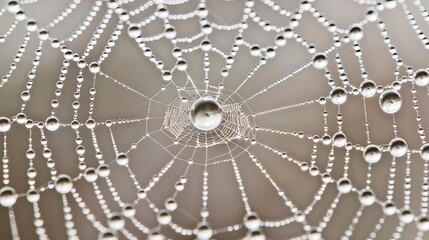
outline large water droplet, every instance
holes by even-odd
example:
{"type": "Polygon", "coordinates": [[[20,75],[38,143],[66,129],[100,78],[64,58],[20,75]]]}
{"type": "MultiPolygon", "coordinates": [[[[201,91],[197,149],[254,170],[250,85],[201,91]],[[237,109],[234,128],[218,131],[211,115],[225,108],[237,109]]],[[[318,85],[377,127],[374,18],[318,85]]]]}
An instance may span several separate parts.
{"type": "Polygon", "coordinates": [[[243,220],[243,222],[246,228],[250,230],[250,231],[254,231],[259,229],[260,227],[261,222],[257,214],[252,212],[253,213],[250,213],[246,214],[243,220]]]}
{"type": "Polygon", "coordinates": [[[323,53],[318,53],[314,55],[312,59],[313,65],[316,69],[323,69],[327,67],[328,63],[328,61],[327,56],[323,53]]]}
{"type": "Polygon", "coordinates": [[[117,237],[115,232],[109,229],[104,230],[106,231],[100,232],[100,234],[98,236],[98,240],[118,240],[118,237],[117,237]]]}
{"type": "Polygon", "coordinates": [[[27,200],[31,203],[34,203],[39,201],[40,197],[40,192],[39,194],[38,190],[34,189],[31,189],[27,191],[26,196],[27,200]]]}
{"type": "Polygon", "coordinates": [[[335,104],[340,105],[346,102],[347,98],[347,93],[345,89],[340,87],[335,87],[337,88],[332,89],[330,93],[330,97],[331,101],[335,104]]]}
{"type": "Polygon", "coordinates": [[[358,41],[362,39],[363,37],[363,32],[361,27],[357,25],[354,25],[350,27],[349,32],[349,36],[350,40],[354,41],[358,41]]]}
{"type": "Polygon", "coordinates": [[[94,182],[96,181],[98,177],[98,173],[97,173],[96,169],[89,167],[91,168],[87,168],[84,173],[84,178],[89,182],[94,182]]]}
{"type": "Polygon", "coordinates": [[[10,118],[4,117],[0,117],[0,132],[5,132],[9,131],[11,127],[11,123],[9,119],[10,118]]]}
{"type": "Polygon", "coordinates": [[[344,133],[342,132],[338,132],[334,134],[332,138],[333,145],[337,147],[344,147],[346,145],[347,141],[347,139],[344,133]]]}
{"type": "Polygon", "coordinates": [[[114,230],[118,230],[122,229],[125,225],[125,221],[121,213],[115,212],[109,214],[107,222],[109,227],[114,230]]]}
{"type": "Polygon", "coordinates": [[[367,81],[363,81],[360,86],[360,90],[361,94],[365,97],[372,97],[376,94],[377,90],[377,87],[375,83],[371,80],[365,80],[367,81]]]}
{"type": "Polygon", "coordinates": [[[126,217],[132,217],[134,216],[136,212],[135,205],[133,204],[125,204],[123,208],[122,209],[122,214],[126,217]]]}
{"type": "Polygon", "coordinates": [[[417,222],[417,227],[419,230],[424,232],[429,231],[429,218],[424,216],[422,217],[420,217],[417,222]]]}
{"type": "Polygon", "coordinates": [[[414,214],[412,210],[410,209],[405,208],[403,209],[402,209],[399,215],[399,220],[404,223],[411,223],[414,219],[414,214]]]}
{"type": "Polygon", "coordinates": [[[422,145],[420,149],[420,154],[423,160],[428,161],[429,161],[429,143],[422,145]]]}
{"type": "Polygon", "coordinates": [[[396,204],[392,201],[387,201],[383,203],[382,207],[384,214],[388,215],[388,216],[392,215],[396,213],[396,204]]]}
{"type": "Polygon", "coordinates": [[[406,154],[407,150],[408,150],[408,146],[404,139],[400,138],[395,138],[391,140],[389,144],[389,150],[392,156],[397,157],[401,157],[406,154]]]}
{"type": "Polygon", "coordinates": [[[132,38],[136,38],[140,36],[141,35],[141,31],[139,27],[137,25],[131,24],[130,25],[128,28],[128,35],[132,38]]]}
{"type": "Polygon", "coordinates": [[[399,111],[402,105],[402,98],[400,94],[397,91],[393,90],[386,90],[380,95],[379,102],[380,106],[385,113],[391,114],[395,113],[399,111]]]}
{"type": "Polygon", "coordinates": [[[172,219],[172,218],[171,214],[166,210],[160,210],[157,215],[157,219],[158,223],[162,225],[166,225],[170,223],[172,219]]]}
{"type": "Polygon", "coordinates": [[[69,192],[70,192],[73,187],[73,182],[71,178],[68,175],[62,174],[58,176],[54,183],[55,188],[58,193],[65,194],[69,192]]]}
{"type": "Polygon", "coordinates": [[[16,203],[18,196],[15,191],[12,187],[4,186],[6,187],[1,188],[0,191],[0,205],[4,206],[5,207],[10,207],[14,205],[16,203]]]}
{"type": "Polygon", "coordinates": [[[375,197],[375,193],[370,189],[365,189],[361,191],[359,195],[359,201],[360,201],[362,205],[368,206],[373,204],[374,203],[376,199],[375,197]]]}
{"type": "Polygon", "coordinates": [[[129,160],[128,155],[125,153],[119,153],[117,156],[116,161],[118,165],[123,166],[127,164],[128,164],[129,160]]]}
{"type": "Polygon", "coordinates": [[[382,155],[381,149],[376,145],[371,144],[364,148],[363,155],[366,162],[371,163],[371,164],[376,163],[381,159],[382,155]]]}
{"type": "Polygon", "coordinates": [[[201,130],[207,131],[212,130],[219,126],[222,121],[222,110],[220,106],[213,98],[209,97],[203,97],[195,102],[192,106],[190,112],[190,117],[192,122],[195,127],[201,130]]]}
{"type": "Polygon", "coordinates": [[[177,209],[177,203],[175,199],[173,198],[169,198],[165,201],[165,205],[166,209],[170,210],[168,211],[173,211],[177,209]]]}
{"type": "Polygon", "coordinates": [[[351,191],[352,190],[352,186],[351,181],[347,178],[342,178],[337,181],[337,188],[339,192],[343,193],[347,193],[351,191]]]}
{"type": "Polygon", "coordinates": [[[59,128],[60,124],[59,120],[54,116],[51,116],[47,118],[45,122],[45,126],[47,130],[51,131],[55,131],[59,128]]]}
{"type": "Polygon", "coordinates": [[[416,72],[414,77],[415,81],[415,84],[419,86],[427,86],[429,83],[429,74],[427,70],[421,69],[417,71],[416,72]]]}
{"type": "Polygon", "coordinates": [[[196,229],[196,233],[198,240],[208,240],[212,237],[213,233],[213,231],[210,227],[208,223],[204,222],[202,222],[198,224],[196,229]]]}

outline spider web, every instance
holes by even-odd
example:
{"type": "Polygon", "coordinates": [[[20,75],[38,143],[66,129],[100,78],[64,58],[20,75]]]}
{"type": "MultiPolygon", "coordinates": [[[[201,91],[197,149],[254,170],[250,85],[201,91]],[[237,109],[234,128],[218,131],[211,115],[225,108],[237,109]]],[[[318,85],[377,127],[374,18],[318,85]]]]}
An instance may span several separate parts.
{"type": "Polygon", "coordinates": [[[429,30],[429,14],[423,1],[345,1],[343,11],[333,11],[334,5],[313,1],[275,2],[270,0],[252,1],[188,1],[184,0],[132,1],[70,1],[52,17],[45,13],[48,1],[23,1],[7,1],[0,14],[5,32],[0,37],[2,55],[1,108],[0,130],[3,136],[2,181],[0,196],[2,223],[1,236],[7,239],[94,239],[323,239],[362,239],[366,238],[423,239],[429,229],[428,208],[428,173],[429,149],[425,133],[429,77],[425,61],[416,61],[394,36],[407,35],[421,52],[429,48],[425,31],[429,30]],[[189,116],[193,104],[208,95],[222,108],[222,122],[218,127],[205,131],[195,126],[189,116]],[[389,28],[389,21],[402,17],[408,30],[389,28]],[[382,73],[373,73],[381,61],[389,62],[383,67],[382,73]],[[337,20],[335,14],[350,14],[346,21],[337,20]],[[51,211],[64,216],[64,222],[51,217],[51,211]],[[21,41],[12,41],[11,36],[23,36],[21,41]]]}

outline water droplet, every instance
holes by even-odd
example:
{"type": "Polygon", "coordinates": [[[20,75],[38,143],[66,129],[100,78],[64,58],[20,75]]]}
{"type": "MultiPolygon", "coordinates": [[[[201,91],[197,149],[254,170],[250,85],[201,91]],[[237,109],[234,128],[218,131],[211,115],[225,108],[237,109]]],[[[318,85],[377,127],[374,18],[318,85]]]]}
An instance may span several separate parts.
{"type": "Polygon", "coordinates": [[[25,114],[23,113],[18,113],[16,116],[16,122],[19,124],[25,124],[27,120],[27,118],[25,114]]]}
{"type": "Polygon", "coordinates": [[[199,6],[198,11],[197,13],[200,18],[204,18],[207,17],[208,13],[208,10],[206,9],[204,4],[200,4],[200,8],[199,6]]]}
{"type": "Polygon", "coordinates": [[[112,212],[114,213],[110,213],[108,217],[107,223],[110,228],[114,230],[118,230],[122,229],[125,225],[125,221],[123,218],[122,214],[117,212],[112,212]]]}
{"type": "Polygon", "coordinates": [[[367,11],[365,16],[368,21],[371,22],[375,22],[378,18],[378,11],[371,7],[367,9],[367,11]]]}
{"type": "Polygon", "coordinates": [[[411,223],[414,219],[414,214],[411,209],[410,209],[404,208],[406,209],[402,209],[399,215],[399,220],[404,223],[411,223]]]}
{"type": "Polygon", "coordinates": [[[62,194],[66,194],[71,191],[71,190],[73,187],[73,182],[71,178],[68,175],[62,174],[58,176],[54,183],[55,188],[57,192],[62,194]]]}
{"type": "Polygon", "coordinates": [[[182,59],[178,61],[176,65],[177,65],[177,69],[180,71],[185,71],[187,69],[187,65],[188,66],[186,61],[182,59]]]}
{"type": "Polygon", "coordinates": [[[11,0],[7,2],[6,3],[6,7],[7,11],[14,14],[20,10],[20,6],[18,2],[19,1],[11,0]]]}
{"type": "Polygon", "coordinates": [[[375,197],[375,193],[370,189],[365,189],[361,191],[359,195],[359,200],[361,204],[367,206],[371,205],[375,202],[376,198],[375,197]]]}
{"type": "Polygon", "coordinates": [[[415,81],[415,84],[419,86],[427,86],[429,83],[429,74],[427,70],[421,69],[417,71],[416,72],[414,77],[415,81]]]}
{"type": "Polygon", "coordinates": [[[363,32],[361,27],[357,25],[352,25],[349,30],[349,36],[350,40],[354,41],[358,41],[362,39],[363,37],[363,32]]]}
{"type": "Polygon", "coordinates": [[[118,239],[115,232],[111,230],[107,229],[103,232],[100,232],[99,236],[98,234],[98,240],[118,240],[118,239]]]}
{"type": "Polygon", "coordinates": [[[51,131],[55,131],[60,127],[60,123],[58,119],[54,116],[50,116],[52,117],[48,117],[45,122],[45,126],[47,130],[51,131]]]}
{"type": "Polygon", "coordinates": [[[333,88],[330,93],[330,97],[331,101],[335,104],[340,105],[346,102],[347,100],[347,93],[345,89],[340,87],[335,87],[337,88],[333,88]]]}
{"type": "Polygon", "coordinates": [[[80,123],[76,120],[73,120],[71,123],[71,125],[72,129],[76,130],[80,127],[80,123]]]}
{"type": "Polygon", "coordinates": [[[15,13],[15,19],[19,21],[22,21],[26,19],[26,17],[25,12],[21,9],[19,10],[15,13]]]}
{"type": "Polygon", "coordinates": [[[250,231],[247,235],[246,239],[245,237],[244,239],[249,240],[265,240],[266,238],[264,234],[259,230],[253,230],[255,231],[250,231]]]}
{"type": "Polygon", "coordinates": [[[158,223],[162,225],[166,225],[170,223],[172,219],[172,217],[168,211],[166,210],[160,210],[157,215],[157,219],[158,223]]]}
{"type": "Polygon", "coordinates": [[[168,10],[164,4],[159,4],[157,7],[157,16],[162,19],[166,19],[167,18],[169,14],[168,10]]]}
{"type": "Polygon", "coordinates": [[[38,23],[33,19],[29,19],[26,24],[26,27],[27,31],[32,32],[36,31],[38,27],[38,23]]]}
{"type": "Polygon", "coordinates": [[[184,189],[184,184],[179,181],[177,181],[175,185],[175,189],[178,191],[183,191],[184,189]]]}
{"type": "Polygon", "coordinates": [[[204,39],[201,43],[200,45],[202,50],[205,51],[210,51],[212,49],[212,45],[210,41],[208,39],[204,39]]]}
{"type": "Polygon", "coordinates": [[[16,203],[18,196],[15,191],[16,190],[11,187],[6,186],[0,189],[0,205],[4,206],[5,207],[10,207],[14,205],[16,203]]]}
{"type": "Polygon", "coordinates": [[[11,123],[9,119],[9,118],[4,117],[0,117],[0,132],[5,132],[9,131],[11,127],[11,123]]]}
{"type": "Polygon", "coordinates": [[[147,195],[147,192],[143,189],[139,189],[137,193],[138,198],[141,199],[145,199],[147,195]]]}
{"type": "Polygon", "coordinates": [[[100,70],[100,65],[96,62],[92,62],[91,64],[90,62],[89,68],[90,72],[95,74],[99,72],[100,70]]]}
{"type": "Polygon", "coordinates": [[[29,159],[34,159],[35,155],[36,155],[34,150],[32,149],[28,149],[26,153],[26,157],[29,159]]]}
{"type": "Polygon", "coordinates": [[[39,190],[33,189],[31,189],[27,191],[26,196],[27,200],[31,203],[35,203],[39,201],[40,197],[40,195],[38,191],[39,190]]]}
{"type": "Polygon", "coordinates": [[[164,34],[167,39],[173,39],[175,38],[177,33],[176,32],[174,27],[170,25],[168,25],[165,29],[165,30],[164,34]]]}
{"type": "Polygon", "coordinates": [[[97,173],[96,169],[90,167],[86,169],[84,173],[84,177],[86,180],[86,181],[90,182],[94,182],[96,181],[98,177],[98,173],[97,173]]]}
{"type": "Polygon", "coordinates": [[[118,165],[123,166],[127,165],[129,161],[128,155],[125,153],[119,153],[116,158],[116,161],[118,165]]]}
{"type": "Polygon", "coordinates": [[[330,183],[332,179],[331,175],[329,173],[325,172],[326,173],[323,173],[321,177],[323,182],[326,183],[330,183]]]}
{"type": "Polygon", "coordinates": [[[381,159],[382,155],[381,149],[376,145],[371,144],[364,148],[363,155],[366,162],[371,163],[371,164],[376,163],[381,159]]]}
{"type": "Polygon", "coordinates": [[[44,41],[49,39],[49,31],[46,29],[40,29],[38,33],[38,35],[39,39],[44,41]]]}
{"type": "Polygon", "coordinates": [[[27,170],[27,176],[30,178],[35,178],[37,174],[37,172],[35,168],[31,167],[27,170]]]}
{"type": "Polygon", "coordinates": [[[88,129],[94,129],[96,125],[96,123],[94,119],[90,118],[86,121],[86,122],[85,124],[88,129]]]}
{"type": "Polygon", "coordinates": [[[133,217],[135,215],[136,211],[134,204],[126,204],[122,209],[122,214],[126,217],[133,217]]]}
{"type": "Polygon", "coordinates": [[[148,240],[164,240],[166,239],[165,236],[160,233],[158,229],[154,229],[153,231],[152,229],[148,235],[148,240]]]}
{"type": "Polygon", "coordinates": [[[363,81],[360,86],[360,93],[365,97],[372,97],[376,94],[377,90],[377,87],[374,81],[370,80],[365,80],[367,81],[363,81]]]}
{"type": "Polygon", "coordinates": [[[261,222],[257,214],[258,213],[251,212],[246,214],[243,220],[244,226],[251,231],[259,230],[261,222]]]}
{"type": "Polygon", "coordinates": [[[304,222],[305,218],[306,218],[305,214],[301,211],[297,211],[296,213],[295,211],[294,217],[297,222],[304,222]]]}
{"type": "Polygon", "coordinates": [[[136,38],[140,36],[141,35],[141,31],[139,27],[138,26],[134,24],[130,24],[128,28],[128,35],[132,38],[136,38]]]}
{"type": "Polygon", "coordinates": [[[392,201],[387,201],[383,203],[382,207],[384,214],[388,215],[388,216],[392,215],[396,213],[396,204],[392,201]]]}
{"type": "Polygon", "coordinates": [[[193,104],[191,108],[190,113],[191,120],[194,126],[199,129],[205,131],[213,130],[221,124],[222,120],[222,110],[220,106],[213,98],[209,97],[203,97],[198,100],[193,104]]]}
{"type": "Polygon", "coordinates": [[[173,198],[169,198],[165,201],[165,205],[166,209],[170,210],[168,211],[172,211],[176,210],[178,205],[177,204],[176,200],[173,198]]]}
{"type": "Polygon", "coordinates": [[[284,34],[280,34],[278,35],[277,35],[275,40],[275,44],[280,47],[286,45],[287,41],[283,35],[284,34]]]}
{"type": "Polygon", "coordinates": [[[396,0],[385,0],[384,3],[384,4],[386,8],[387,9],[391,9],[395,8],[397,4],[396,0]]]}
{"type": "Polygon", "coordinates": [[[198,240],[208,240],[212,237],[213,233],[213,231],[210,227],[208,223],[204,222],[202,222],[198,224],[196,228],[196,233],[198,240]]]}
{"type": "Polygon", "coordinates": [[[389,144],[389,150],[392,156],[397,157],[402,157],[407,152],[408,148],[408,146],[405,140],[401,138],[395,138],[391,140],[389,144]]]}
{"type": "Polygon", "coordinates": [[[119,5],[117,1],[118,0],[108,0],[105,2],[107,2],[106,4],[108,8],[112,9],[116,9],[119,5]]]}
{"type": "Polygon", "coordinates": [[[327,56],[323,53],[316,53],[313,57],[312,59],[313,65],[316,69],[323,69],[327,67],[328,65],[328,61],[327,56]]]}
{"type": "Polygon", "coordinates": [[[420,154],[423,160],[428,161],[429,161],[429,143],[422,145],[420,149],[420,154]]]}
{"type": "Polygon", "coordinates": [[[345,134],[342,132],[338,132],[334,134],[333,137],[332,136],[334,146],[339,147],[343,147],[345,146],[347,142],[347,138],[345,134]]]}
{"type": "Polygon", "coordinates": [[[209,212],[207,208],[206,209],[205,207],[201,209],[200,212],[200,216],[203,218],[207,218],[209,216],[209,212]]]}
{"type": "Polygon", "coordinates": [[[397,112],[401,109],[402,103],[402,98],[401,96],[397,91],[393,90],[386,90],[380,95],[379,102],[380,106],[385,113],[392,114],[397,112]]]}
{"type": "Polygon", "coordinates": [[[322,142],[324,145],[328,145],[331,144],[331,137],[329,135],[325,134],[322,138],[322,142]]]}
{"type": "Polygon", "coordinates": [[[123,21],[124,22],[128,21],[130,17],[130,16],[127,11],[128,10],[122,9],[121,10],[121,11],[119,15],[119,19],[123,21]]]}
{"type": "Polygon", "coordinates": [[[110,175],[110,169],[108,165],[104,164],[100,165],[99,164],[98,171],[98,175],[103,178],[104,178],[110,175]]]}
{"type": "Polygon", "coordinates": [[[417,222],[417,227],[419,230],[424,232],[429,231],[429,218],[422,216],[424,217],[420,217],[417,222]]]}
{"type": "Polygon", "coordinates": [[[321,240],[322,238],[321,234],[316,228],[312,228],[307,234],[308,238],[308,240],[321,240]]]}
{"type": "Polygon", "coordinates": [[[29,100],[30,98],[30,92],[27,90],[26,90],[22,92],[21,95],[21,100],[23,100],[25,102],[29,100]]]}
{"type": "Polygon", "coordinates": [[[261,50],[259,46],[258,45],[254,45],[252,46],[251,46],[250,50],[250,54],[255,57],[256,57],[260,56],[261,52],[261,50]]]}
{"type": "Polygon", "coordinates": [[[337,181],[337,187],[338,191],[344,194],[345,193],[349,193],[352,189],[352,185],[350,179],[346,178],[342,178],[337,181]]]}
{"type": "Polygon", "coordinates": [[[166,81],[171,81],[172,79],[172,73],[169,71],[163,71],[162,76],[163,80],[166,81]]]}

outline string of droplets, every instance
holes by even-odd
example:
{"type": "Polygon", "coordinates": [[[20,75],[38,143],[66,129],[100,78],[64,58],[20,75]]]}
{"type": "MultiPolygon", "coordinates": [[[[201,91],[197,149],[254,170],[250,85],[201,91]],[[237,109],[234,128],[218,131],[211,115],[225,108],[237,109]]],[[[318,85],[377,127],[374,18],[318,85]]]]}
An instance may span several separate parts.
{"type": "MultiPolygon", "coordinates": [[[[261,1],[273,10],[289,20],[287,26],[277,26],[262,18],[254,8],[255,2],[251,0],[246,1],[241,22],[236,24],[225,25],[208,21],[209,11],[204,0],[200,1],[197,8],[188,13],[173,15],[167,9],[187,1],[150,1],[133,10],[126,10],[128,4],[134,1],[96,1],[84,21],[70,36],[62,40],[51,37],[48,30],[65,21],[70,14],[77,9],[81,1],[75,0],[68,5],[44,28],[39,28],[37,21],[26,16],[24,7],[38,1],[15,1],[11,0],[0,12],[0,17],[8,13],[15,15],[15,20],[0,38],[1,43],[5,42],[21,21],[25,21],[28,32],[0,86],[4,88],[24,53],[31,34],[36,31],[40,41],[28,77],[26,88],[21,94],[22,103],[20,111],[16,116],[0,118],[0,130],[3,134],[3,186],[0,191],[0,204],[8,209],[11,230],[13,239],[19,239],[18,225],[13,208],[18,198],[25,197],[33,206],[36,230],[40,239],[48,239],[38,204],[42,192],[53,189],[62,195],[65,225],[69,239],[77,239],[78,232],[74,227],[73,216],[66,196],[71,195],[87,218],[100,233],[99,238],[117,237],[120,232],[128,239],[138,239],[125,228],[127,219],[150,239],[163,239],[162,226],[167,225],[180,235],[193,235],[202,240],[223,232],[230,232],[245,228],[249,231],[244,239],[265,239],[263,228],[280,227],[296,222],[302,223],[305,232],[302,239],[320,239],[343,194],[353,192],[357,194],[361,205],[342,239],[350,239],[366,205],[381,204],[384,214],[369,237],[375,237],[387,217],[391,215],[399,215],[400,223],[391,237],[399,239],[405,225],[413,222],[417,223],[417,239],[423,239],[423,233],[429,230],[429,220],[427,215],[429,146],[426,141],[416,94],[418,88],[429,86],[429,74],[427,69],[415,70],[403,62],[391,41],[379,12],[401,6],[409,22],[425,48],[429,48],[429,41],[404,0],[365,1],[355,0],[360,4],[370,5],[363,20],[343,29],[330,21],[312,5],[312,1],[302,0],[298,9],[287,11],[273,1],[261,1]],[[206,153],[209,146],[207,136],[212,136],[227,147],[226,160],[205,161],[203,164],[180,158],[181,151],[174,153],[156,140],[155,135],[163,130],[149,132],[122,154],[116,147],[112,126],[142,121],[147,124],[159,118],[151,116],[150,106],[147,116],[141,119],[109,120],[96,122],[93,118],[96,79],[103,77],[109,79],[153,104],[169,106],[153,97],[147,96],[101,71],[101,65],[108,57],[124,27],[128,29],[128,35],[135,40],[145,56],[159,69],[162,79],[168,82],[160,91],[174,86],[181,102],[194,101],[185,96],[214,89],[216,99],[225,94],[224,101],[241,99],[239,103],[241,107],[247,107],[251,125],[244,126],[252,131],[289,135],[314,142],[310,163],[292,158],[285,150],[276,149],[257,140],[255,136],[246,137],[236,136],[251,144],[244,148],[222,134],[227,130],[215,131],[211,134],[192,129],[179,141],[173,140],[174,144],[182,144],[183,149],[198,146],[191,144],[192,138],[204,143],[206,153]],[[243,223],[219,229],[211,229],[208,219],[208,177],[210,165],[231,163],[246,210],[243,223]],[[295,164],[303,171],[314,177],[321,177],[323,183],[315,195],[314,200],[306,209],[299,210],[258,160],[253,146],[260,146],[295,164]],[[252,100],[262,96],[311,66],[324,71],[327,80],[332,89],[326,96],[253,113],[249,106],[252,100]],[[251,210],[235,157],[246,153],[275,189],[294,215],[277,221],[264,220],[251,210]],[[43,43],[49,40],[52,48],[59,48],[64,55],[63,65],[56,86],[55,97],[51,102],[51,115],[44,121],[30,119],[24,114],[41,56],[43,43]],[[310,61],[244,100],[237,94],[263,65],[269,64],[269,59],[274,58],[277,50],[293,40],[303,45],[313,57],[310,61]],[[375,21],[397,67],[395,72],[396,80],[388,86],[377,86],[375,82],[369,79],[362,58],[362,52],[359,42],[363,37],[363,26],[375,21]],[[255,124],[257,117],[317,103],[323,106],[324,131],[323,136],[260,127],[255,124]],[[203,182],[201,220],[194,229],[188,229],[174,222],[171,213],[181,205],[176,199],[178,193],[184,190],[187,180],[187,172],[190,166],[203,166],[203,182]],[[28,175],[29,192],[18,195],[10,185],[9,162],[7,151],[7,133],[14,124],[25,125],[29,133],[29,145],[26,155],[29,161],[28,175]],[[74,178],[57,172],[44,130],[55,132],[61,127],[70,127],[75,131],[80,174],[74,178]],[[143,188],[130,167],[128,153],[147,139],[153,140],[173,157],[143,188]],[[409,148],[406,141],[398,136],[395,114],[402,108],[401,86],[405,84],[411,84],[421,146],[415,149],[409,148]],[[367,143],[365,147],[349,142],[342,126],[343,118],[341,108],[348,98],[359,94],[363,96],[367,143]],[[380,93],[379,102],[381,110],[392,115],[395,138],[387,144],[375,145],[370,142],[370,129],[365,99],[372,97],[380,93]],[[333,46],[321,52],[317,52],[315,45],[307,42],[294,29],[299,25],[305,11],[309,13],[333,35],[333,46]],[[149,199],[148,194],[171,167],[176,159],[189,164],[185,172],[175,184],[175,193],[159,208],[149,199]],[[69,66],[75,63],[80,68],[73,103],[74,116],[71,123],[60,122],[55,110],[58,106],[69,66]],[[236,90],[228,92],[223,87],[239,49],[244,47],[249,49],[251,55],[260,59],[236,90]],[[376,197],[371,187],[371,167],[381,160],[382,154],[388,152],[393,156],[390,172],[388,190],[385,202],[376,197]],[[133,203],[123,203],[110,177],[110,165],[115,163],[127,169],[138,193],[133,203]],[[412,157],[424,159],[424,176],[422,188],[421,215],[416,217],[410,205],[411,172],[410,167],[412,157]],[[36,170],[33,166],[34,151],[32,147],[32,134],[35,126],[39,128],[43,150],[51,176],[51,181],[39,187],[35,185],[36,170]],[[338,49],[343,44],[351,41],[360,66],[363,81],[358,88],[348,81],[338,49]],[[92,183],[99,204],[108,218],[106,225],[95,218],[73,185],[83,178],[92,183]],[[356,188],[348,177],[350,154],[352,150],[360,151],[368,164],[366,186],[362,189],[356,188]],[[327,185],[337,183],[338,194],[318,226],[313,226],[306,218],[324,195],[327,185]],[[82,55],[69,50],[66,43],[77,40],[91,23],[103,4],[108,5],[105,14],[82,55]],[[90,107],[88,120],[83,124],[77,121],[80,105],[80,91],[84,80],[83,73],[88,68],[94,75],[93,86],[90,90],[90,107]],[[268,32],[276,32],[273,46],[263,47],[249,42],[242,37],[250,20],[268,32]],[[175,46],[172,53],[178,63],[169,71],[146,44],[166,38],[175,46]],[[396,158],[406,157],[406,172],[404,180],[404,205],[401,209],[392,201],[396,172],[396,158]],[[184,56],[200,50],[204,52],[205,78],[203,83],[196,82],[186,70],[188,65],[184,56]],[[117,158],[113,161],[104,161],[94,128],[101,125],[108,128],[117,158]],[[227,54],[211,43],[210,36],[213,28],[222,31],[238,30],[231,52],[227,54]],[[187,20],[198,16],[202,32],[190,37],[176,38],[176,31],[170,20],[187,20]],[[90,130],[99,165],[97,169],[85,166],[85,148],[79,132],[84,126],[90,130]],[[88,64],[86,60],[115,14],[118,15],[117,23],[99,59],[88,64]],[[221,70],[222,82],[217,86],[210,85],[208,75],[210,60],[208,53],[215,53],[225,59],[225,68],[221,70]],[[156,215],[159,225],[151,229],[135,218],[136,206],[141,201],[146,202],[156,215]],[[338,148],[346,148],[343,178],[336,180],[330,176],[338,148]],[[338,131],[331,136],[327,133],[328,100],[339,107],[336,116],[338,131]],[[97,182],[98,177],[105,179],[110,193],[122,210],[114,212],[109,208],[97,182]],[[320,142],[331,147],[328,164],[325,170],[318,168],[316,159],[320,142]],[[158,18],[163,19],[165,31],[152,36],[142,36],[142,29],[158,18]],[[335,62],[343,87],[338,87],[328,69],[328,56],[332,53],[336,54],[335,62]],[[140,23],[130,22],[131,17],[150,11],[156,4],[156,11],[140,23]],[[188,80],[183,87],[173,77],[176,70],[185,72],[188,80]],[[193,47],[179,48],[181,42],[194,43],[193,47]],[[402,78],[399,71],[403,66],[408,75],[402,78]],[[234,153],[233,149],[242,149],[238,155],[234,153]],[[201,90],[197,84],[203,84],[201,90]],[[200,44],[194,42],[201,39],[200,44]]],[[[421,1],[414,1],[425,21],[428,22],[428,13],[421,1]]],[[[233,123],[237,127],[244,127],[239,123],[233,123]]]]}

